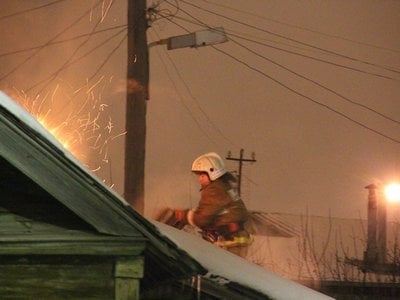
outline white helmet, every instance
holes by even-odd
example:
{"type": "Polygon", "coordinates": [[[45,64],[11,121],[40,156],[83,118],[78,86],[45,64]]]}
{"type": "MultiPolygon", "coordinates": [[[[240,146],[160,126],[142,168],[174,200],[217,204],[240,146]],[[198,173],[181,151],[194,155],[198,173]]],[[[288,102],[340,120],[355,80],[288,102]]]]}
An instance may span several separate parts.
{"type": "Polygon", "coordinates": [[[224,162],[220,156],[218,154],[214,152],[210,152],[200,156],[194,160],[193,164],[192,165],[192,172],[206,172],[208,175],[211,181],[213,181],[225,174],[227,172],[225,166],[224,162]]]}

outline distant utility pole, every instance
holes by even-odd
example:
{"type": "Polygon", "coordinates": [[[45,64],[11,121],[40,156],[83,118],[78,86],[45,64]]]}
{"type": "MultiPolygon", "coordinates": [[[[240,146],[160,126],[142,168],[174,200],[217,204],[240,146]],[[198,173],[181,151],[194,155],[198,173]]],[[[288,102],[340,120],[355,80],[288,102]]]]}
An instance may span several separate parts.
{"type": "Polygon", "coordinates": [[[240,156],[239,158],[235,158],[231,157],[231,152],[229,151],[227,156],[226,159],[229,160],[237,161],[239,162],[238,179],[238,189],[239,197],[241,194],[241,186],[242,170],[242,166],[243,162],[256,162],[255,158],[255,154],[253,151],[252,156],[252,158],[251,159],[247,159],[243,158],[244,154],[244,149],[241,149],[240,152],[240,156]]]}
{"type": "Polygon", "coordinates": [[[145,159],[146,116],[146,108],[148,96],[149,73],[148,52],[146,32],[148,26],[147,21],[146,4],[146,0],[128,0],[128,33],[127,48],[128,52],[127,59],[127,81],[126,114],[125,159],[125,169],[124,198],[135,210],[142,214],[144,213],[144,181],[145,159]]]}

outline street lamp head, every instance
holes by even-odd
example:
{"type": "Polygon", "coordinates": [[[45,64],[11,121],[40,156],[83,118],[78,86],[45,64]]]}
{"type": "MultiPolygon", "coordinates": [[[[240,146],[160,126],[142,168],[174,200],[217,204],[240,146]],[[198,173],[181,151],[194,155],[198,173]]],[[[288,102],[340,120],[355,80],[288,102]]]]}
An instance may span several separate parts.
{"type": "Polygon", "coordinates": [[[217,27],[215,28],[210,28],[206,30],[198,31],[191,33],[183,35],[171,37],[166,40],[167,45],[167,49],[170,50],[189,47],[194,48],[213,45],[223,43],[229,41],[226,35],[223,27],[217,27]]]}

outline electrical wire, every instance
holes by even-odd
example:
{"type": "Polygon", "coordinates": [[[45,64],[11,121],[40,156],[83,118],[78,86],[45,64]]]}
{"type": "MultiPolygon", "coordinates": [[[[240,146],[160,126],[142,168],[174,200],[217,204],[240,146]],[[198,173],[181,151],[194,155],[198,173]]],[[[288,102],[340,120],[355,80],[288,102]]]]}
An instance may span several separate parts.
{"type": "MultiPolygon", "coordinates": [[[[118,36],[122,33],[126,31],[126,29],[124,28],[118,32],[108,38],[97,45],[90,49],[79,57],[71,61],[64,65],[61,71],[62,71],[68,68],[74,64],[75,64],[95,51],[99,49],[114,38],[118,36]]],[[[56,77],[57,76],[59,72],[58,73],[57,71],[53,73],[48,77],[40,81],[33,86],[28,89],[28,91],[43,83],[48,81],[52,78],[56,77]]],[[[91,78],[94,77],[92,74],[91,78]]],[[[124,38],[126,39],[126,34],[124,38]]]]}
{"type": "Polygon", "coordinates": [[[386,79],[399,81],[398,80],[397,78],[396,78],[372,72],[365,71],[357,68],[348,66],[341,64],[328,61],[314,57],[307,55],[299,53],[285,49],[270,45],[237,35],[233,34],[229,34],[230,36],[234,36],[241,39],[248,41],[277,50],[291,54],[316,61],[321,62],[338,67],[354,71],[361,73],[370,75],[386,79]]]}
{"type": "MultiPolygon", "coordinates": [[[[239,63],[243,65],[249,69],[256,72],[288,90],[293,93],[307,100],[312,103],[316,104],[332,112],[353,123],[380,136],[392,141],[396,143],[400,143],[400,140],[392,137],[368,126],[335,109],[326,104],[320,102],[294,89],[264,72],[259,69],[254,67],[247,63],[241,60],[229,53],[220,49],[215,46],[211,45],[212,48],[239,63]]],[[[182,27],[182,26],[171,20],[168,20],[175,25],[182,27]]]]}
{"type": "Polygon", "coordinates": [[[299,96],[330,111],[355,124],[376,134],[392,141],[400,144],[400,140],[387,135],[364,124],[358,121],[357,121],[343,113],[333,108],[326,104],[320,102],[298,91],[283,83],[262,71],[252,66],[230,54],[214,46],[211,46],[212,48],[239,63],[269,79],[282,87],[299,96]]]}
{"type": "MultiPolygon", "coordinates": [[[[333,56],[333,55],[314,49],[310,49],[309,47],[301,46],[294,46],[292,42],[292,44],[270,39],[264,38],[265,37],[256,36],[246,33],[241,32],[224,27],[224,30],[230,34],[230,35],[234,35],[242,37],[246,37],[250,40],[254,41],[258,40],[267,41],[278,45],[282,45],[293,49],[297,49],[307,51],[311,51],[322,55],[326,55],[333,56]]],[[[204,23],[198,22],[196,22],[180,16],[175,14],[174,18],[177,19],[182,20],[188,23],[196,25],[201,27],[210,29],[210,27],[209,26],[205,26],[204,23]]],[[[182,10],[182,12],[186,13],[186,12],[182,10]]],[[[328,60],[327,63],[329,63],[328,60]]]]}
{"type": "Polygon", "coordinates": [[[191,118],[199,129],[204,135],[212,144],[216,145],[216,143],[208,134],[203,128],[200,123],[193,114],[190,109],[186,104],[182,96],[180,92],[179,94],[178,88],[169,71],[169,69],[162,58],[158,51],[158,49],[156,49],[158,55],[162,64],[166,74],[170,80],[171,83],[181,103],[191,118]]]}
{"type": "Polygon", "coordinates": [[[175,16],[179,11],[179,4],[177,0],[173,0],[175,1],[175,11],[173,14],[170,10],[166,9],[159,9],[159,8],[164,1],[162,1],[154,5],[148,7],[147,12],[148,17],[148,21],[150,25],[159,20],[163,18],[164,18],[164,15],[168,17],[165,18],[170,18],[175,16]],[[156,17],[161,16],[161,18],[156,17]]]}
{"type": "MultiPolygon", "coordinates": [[[[211,119],[201,106],[197,100],[197,99],[193,94],[191,90],[178,69],[175,64],[171,57],[167,54],[167,56],[174,68],[176,73],[179,77],[182,83],[185,87],[187,92],[191,98],[195,103],[197,108],[202,114],[205,118],[208,124],[212,126],[216,132],[218,132],[224,140],[225,139],[232,146],[236,146],[234,142],[227,137],[218,127],[211,119]]],[[[153,13],[162,17],[161,19],[166,18],[164,19],[169,19],[172,17],[176,17],[176,13],[172,16],[168,15],[164,15],[162,11],[159,11],[153,8],[152,13],[153,13]]],[[[155,30],[155,34],[158,36],[158,40],[162,40],[158,34],[155,30]]],[[[194,118],[192,114],[190,115],[194,118]]],[[[172,80],[171,76],[170,79],[172,80]]]]}
{"type": "Polygon", "coordinates": [[[126,34],[114,48],[106,57],[96,70],[93,75],[89,77],[88,81],[91,81],[98,73],[104,66],[109,60],[112,56],[121,46],[123,42],[127,39],[127,35],[126,34]]]}
{"type": "MultiPolygon", "coordinates": [[[[93,35],[89,34],[84,41],[79,44],[72,53],[58,70],[55,72],[53,74],[47,83],[42,88],[39,92],[39,94],[56,78],[65,68],[73,59],[73,58],[84,45],[88,43],[88,42],[92,36],[93,35]]],[[[91,32],[95,32],[97,27],[99,26],[102,21],[101,17],[96,23],[93,28],[91,32]]],[[[38,86],[38,84],[35,84],[25,91],[29,91],[38,86]]]]}
{"type": "MultiPolygon", "coordinates": [[[[331,54],[335,55],[342,58],[372,66],[378,67],[395,73],[400,73],[400,71],[384,66],[383,66],[363,60],[352,57],[330,50],[325,49],[314,45],[297,40],[268,30],[243,22],[209,10],[198,6],[192,3],[190,3],[185,0],[181,0],[181,2],[201,10],[220,17],[245,26],[254,29],[282,38],[316,49],[331,54]]],[[[172,5],[168,0],[164,1],[170,5],[172,5]]]]}
{"type": "MultiPolygon", "coordinates": [[[[110,41],[115,37],[119,36],[122,33],[126,31],[126,28],[124,28],[118,32],[94,47],[79,57],[65,65],[63,69],[65,69],[76,63],[104,45],[110,41]]],[[[94,79],[94,78],[109,60],[112,56],[120,47],[125,40],[126,40],[127,36],[125,33],[124,35],[120,41],[106,57],[96,70],[93,75],[88,78],[86,82],[89,82],[94,79]]],[[[72,96],[68,102],[66,102],[64,106],[58,109],[61,112],[67,107],[76,96],[77,95],[77,91],[75,93],[74,91],[74,96],[72,96]]],[[[48,77],[37,84],[38,85],[51,79],[56,77],[57,76],[57,72],[55,72],[48,77]]],[[[83,105],[82,105],[81,109],[85,106],[83,105]]]]}
{"type": "Polygon", "coordinates": [[[120,25],[111,27],[93,32],[94,33],[88,33],[82,34],[66,39],[50,42],[52,43],[47,43],[40,45],[18,50],[8,52],[0,53],[0,57],[3,57],[22,53],[27,52],[45,47],[64,43],[79,39],[90,35],[92,36],[117,29],[123,28],[127,28],[126,24],[122,25],[120,25]]]}
{"type": "Polygon", "coordinates": [[[28,13],[33,11],[42,9],[43,8],[51,6],[58,3],[68,1],[66,0],[58,0],[46,4],[28,9],[27,9],[13,13],[12,13],[8,15],[0,16],[0,21],[2,21],[8,18],[14,17],[23,14],[28,13]]]}
{"type": "MultiPolygon", "coordinates": [[[[168,53],[166,53],[169,60],[174,68],[175,72],[184,86],[191,99],[193,100],[196,105],[197,109],[199,110],[206,120],[207,124],[209,124],[215,131],[219,133],[221,137],[227,141],[231,146],[236,146],[234,142],[225,135],[219,128],[211,119],[202,107],[197,99],[194,95],[189,86],[176,65],[168,53]]],[[[156,32],[155,33],[158,35],[156,32]]]]}
{"type": "MultiPolygon", "coordinates": [[[[337,96],[343,100],[347,102],[362,108],[377,115],[397,124],[400,124],[400,121],[399,121],[384,114],[361,103],[355,101],[318,82],[303,75],[298,72],[294,71],[287,67],[281,64],[276,62],[269,58],[254,51],[240,43],[231,38],[230,40],[251,53],[279,67],[305,80],[310,82],[327,91],[337,96]]],[[[183,12],[190,17],[197,21],[196,25],[197,24],[207,28],[212,28],[187,12],[183,12]]],[[[180,26],[175,22],[174,24],[182,28],[182,26],[180,26]]],[[[242,38],[248,41],[253,41],[248,39],[242,38]]],[[[184,27],[183,29],[187,31],[184,27]]],[[[238,36],[239,38],[243,37],[238,36]]]]}
{"type": "Polygon", "coordinates": [[[226,9],[245,14],[249,16],[256,17],[260,19],[272,22],[294,28],[309,32],[314,33],[331,38],[338,39],[356,44],[382,50],[398,53],[400,53],[400,50],[391,48],[383,47],[368,43],[362,42],[336,35],[326,33],[300,26],[296,25],[270,18],[267,18],[261,15],[242,10],[226,5],[219,3],[214,3],[210,1],[206,0],[199,0],[212,5],[217,6],[226,9]]]}
{"type": "Polygon", "coordinates": [[[44,49],[51,43],[67,31],[74,26],[81,20],[89,13],[90,13],[92,9],[98,7],[96,6],[100,5],[103,0],[98,0],[98,2],[91,8],[87,10],[70,24],[54,36],[46,43],[40,48],[38,49],[32,54],[16,66],[10,71],[1,77],[0,78],[0,82],[2,81],[11,75],[15,72],[34,57],[41,51],[44,49]]]}
{"type": "MultiPolygon", "coordinates": [[[[301,57],[309,59],[342,68],[350,70],[357,72],[374,76],[386,79],[399,81],[396,78],[372,72],[370,72],[353,67],[347,66],[342,64],[336,63],[318,58],[300,53],[282,48],[254,40],[254,39],[247,38],[242,35],[231,33],[232,31],[228,29],[226,32],[229,36],[232,36],[267,47],[276,50],[284,52],[301,57]]],[[[175,16],[176,19],[179,19],[192,24],[198,25],[204,28],[211,29],[211,27],[203,23],[198,22],[194,22],[179,16],[175,16]]],[[[181,11],[190,16],[192,18],[196,18],[183,10],[181,11]]]]}
{"type": "Polygon", "coordinates": [[[310,82],[327,91],[352,104],[360,107],[380,116],[386,119],[395,123],[400,124],[400,121],[392,118],[382,113],[363,104],[355,101],[324,85],[297,72],[281,64],[276,62],[269,58],[254,51],[233,39],[230,39],[231,41],[255,55],[281,68],[305,80],[310,82]]]}

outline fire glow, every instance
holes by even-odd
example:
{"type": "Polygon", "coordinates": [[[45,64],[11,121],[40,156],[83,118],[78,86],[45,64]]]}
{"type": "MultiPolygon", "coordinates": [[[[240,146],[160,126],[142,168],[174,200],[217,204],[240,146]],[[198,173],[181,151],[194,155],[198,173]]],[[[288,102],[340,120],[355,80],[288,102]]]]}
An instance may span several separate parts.
{"type": "Polygon", "coordinates": [[[27,96],[24,92],[18,91],[14,98],[52,134],[67,150],[87,167],[91,171],[96,172],[103,168],[109,161],[109,146],[112,141],[117,138],[124,135],[125,133],[114,134],[114,125],[110,116],[107,116],[108,105],[101,102],[104,85],[100,84],[102,80],[91,86],[85,86],[78,90],[68,92],[61,88],[58,84],[53,92],[42,96],[38,96],[34,99],[27,96]]]}

